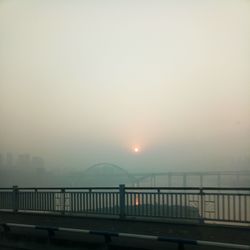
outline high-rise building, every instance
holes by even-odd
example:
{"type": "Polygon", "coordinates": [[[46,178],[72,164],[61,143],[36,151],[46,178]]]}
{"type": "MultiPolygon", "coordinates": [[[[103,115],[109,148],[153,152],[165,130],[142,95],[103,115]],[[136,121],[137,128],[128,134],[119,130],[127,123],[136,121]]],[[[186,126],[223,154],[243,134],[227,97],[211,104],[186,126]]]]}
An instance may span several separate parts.
{"type": "Polygon", "coordinates": [[[30,155],[28,154],[21,154],[23,155],[19,155],[18,160],[18,164],[17,162],[18,167],[25,168],[29,168],[31,166],[31,162],[30,155]]]}
{"type": "Polygon", "coordinates": [[[6,167],[8,168],[9,167],[13,167],[13,157],[12,153],[8,152],[6,156],[6,167]]]}
{"type": "Polygon", "coordinates": [[[45,174],[44,162],[43,158],[39,157],[35,156],[37,157],[32,157],[32,163],[31,161],[32,167],[35,171],[37,175],[37,177],[38,175],[41,181],[42,179],[45,174]]]}
{"type": "Polygon", "coordinates": [[[4,155],[0,154],[0,168],[3,167],[3,156],[4,155]]]}
{"type": "Polygon", "coordinates": [[[35,156],[37,157],[32,157],[31,164],[32,167],[35,168],[44,168],[44,162],[43,158],[39,157],[35,156]]]}

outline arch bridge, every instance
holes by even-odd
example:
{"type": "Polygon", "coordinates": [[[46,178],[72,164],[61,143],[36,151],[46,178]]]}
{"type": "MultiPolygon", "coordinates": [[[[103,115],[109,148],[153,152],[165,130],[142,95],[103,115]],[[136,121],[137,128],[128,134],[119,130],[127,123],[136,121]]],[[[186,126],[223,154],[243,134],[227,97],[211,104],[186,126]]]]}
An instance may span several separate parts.
{"type": "Polygon", "coordinates": [[[138,186],[151,186],[149,187],[164,186],[169,187],[176,186],[185,187],[189,186],[204,187],[209,186],[220,187],[233,186],[238,187],[243,186],[247,186],[250,181],[250,171],[247,170],[243,171],[190,171],[176,172],[172,171],[160,172],[130,172],[119,166],[115,164],[106,162],[101,162],[103,163],[98,163],[91,166],[86,170],[84,172],[84,183],[89,185],[92,183],[97,184],[101,186],[106,185],[110,186],[111,185],[118,186],[121,182],[127,185],[138,186]]]}

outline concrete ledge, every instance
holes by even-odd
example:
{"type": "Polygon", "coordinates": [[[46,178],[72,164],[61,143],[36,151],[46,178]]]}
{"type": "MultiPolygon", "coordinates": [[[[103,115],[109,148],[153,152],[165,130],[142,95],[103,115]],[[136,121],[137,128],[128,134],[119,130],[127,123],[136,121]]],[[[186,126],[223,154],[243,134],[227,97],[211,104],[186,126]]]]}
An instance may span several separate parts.
{"type": "Polygon", "coordinates": [[[69,217],[83,219],[81,218],[98,219],[106,219],[120,221],[127,221],[134,222],[132,221],[143,222],[164,223],[176,225],[177,224],[182,225],[186,225],[204,227],[209,227],[214,228],[212,227],[230,228],[243,229],[250,230],[250,225],[248,224],[224,222],[210,221],[203,221],[205,222],[201,224],[199,220],[183,219],[178,218],[174,219],[174,218],[152,217],[147,217],[139,216],[141,217],[131,216],[126,216],[126,217],[122,219],[117,215],[100,215],[92,214],[68,213],[62,214],[59,212],[48,212],[26,211],[22,211],[15,212],[8,210],[0,210],[0,217],[2,213],[13,214],[27,215],[36,216],[45,216],[65,218],[69,217]]]}
{"type": "Polygon", "coordinates": [[[117,232],[145,234],[149,234],[162,236],[166,235],[175,237],[179,237],[211,241],[217,241],[242,244],[250,244],[249,231],[250,233],[250,227],[245,227],[203,224],[181,223],[171,222],[160,220],[162,221],[143,220],[143,218],[137,219],[132,219],[128,218],[123,220],[116,218],[105,218],[74,216],[68,216],[45,214],[18,213],[8,212],[0,212],[0,223],[13,223],[34,224],[42,226],[61,227],[68,227],[81,229],[88,228],[92,230],[103,230],[117,232]]]}

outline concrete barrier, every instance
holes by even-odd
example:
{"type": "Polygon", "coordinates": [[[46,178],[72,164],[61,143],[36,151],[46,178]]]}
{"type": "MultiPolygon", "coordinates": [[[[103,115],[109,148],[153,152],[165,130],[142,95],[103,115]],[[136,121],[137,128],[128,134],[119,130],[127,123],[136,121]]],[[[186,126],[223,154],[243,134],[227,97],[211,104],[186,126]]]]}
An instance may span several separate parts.
{"type": "Polygon", "coordinates": [[[105,237],[105,242],[108,243],[112,241],[112,237],[122,237],[142,239],[149,240],[162,241],[174,243],[178,244],[178,249],[184,249],[184,245],[189,245],[206,246],[217,247],[235,249],[250,249],[250,245],[234,244],[235,243],[218,242],[212,241],[196,240],[163,236],[150,235],[138,234],[123,233],[117,232],[103,231],[83,229],[72,228],[60,227],[55,227],[36,225],[27,224],[7,223],[0,224],[5,231],[11,231],[11,227],[27,228],[37,230],[46,230],[48,233],[48,237],[52,237],[55,231],[69,232],[74,233],[78,233],[94,235],[100,235],[105,237]]]}

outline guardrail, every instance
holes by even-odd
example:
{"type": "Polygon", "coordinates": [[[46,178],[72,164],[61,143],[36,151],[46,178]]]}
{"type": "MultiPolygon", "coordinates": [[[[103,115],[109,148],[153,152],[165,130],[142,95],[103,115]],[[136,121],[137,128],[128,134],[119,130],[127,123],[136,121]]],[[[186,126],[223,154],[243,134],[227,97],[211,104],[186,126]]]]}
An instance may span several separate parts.
{"type": "Polygon", "coordinates": [[[248,245],[220,242],[208,241],[188,239],[178,238],[169,237],[165,236],[145,235],[139,234],[121,233],[117,232],[102,231],[82,229],[71,228],[59,227],[54,227],[44,226],[25,224],[7,223],[3,223],[5,224],[1,224],[5,232],[9,232],[11,227],[30,228],[28,229],[46,230],[48,233],[48,238],[51,240],[55,234],[56,231],[75,233],[88,234],[104,236],[106,244],[112,241],[111,237],[122,237],[142,239],[149,240],[161,241],[175,243],[178,245],[178,250],[184,250],[184,246],[187,245],[208,246],[213,247],[217,247],[235,249],[246,249],[250,250],[250,246],[248,245]]]}
{"type": "Polygon", "coordinates": [[[206,221],[239,223],[246,224],[250,224],[250,188],[221,188],[205,187],[203,188],[189,187],[184,188],[180,187],[125,187],[125,184],[118,187],[94,187],[74,188],[70,187],[60,188],[20,188],[16,186],[9,188],[0,188],[0,209],[16,212],[20,211],[35,212],[59,213],[63,215],[104,215],[119,216],[120,218],[131,217],[146,217],[195,220],[202,222],[206,221]]]}

